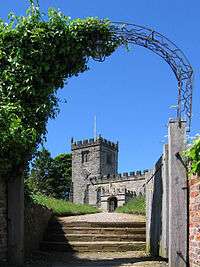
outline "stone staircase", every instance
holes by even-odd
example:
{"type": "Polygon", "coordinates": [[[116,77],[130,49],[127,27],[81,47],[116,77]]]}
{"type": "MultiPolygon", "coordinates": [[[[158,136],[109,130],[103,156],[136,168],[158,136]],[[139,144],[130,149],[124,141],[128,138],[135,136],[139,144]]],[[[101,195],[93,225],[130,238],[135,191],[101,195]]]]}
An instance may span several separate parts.
{"type": "Polygon", "coordinates": [[[81,252],[114,252],[137,251],[141,251],[145,250],[145,246],[146,232],[145,222],[83,222],[68,222],[55,220],[50,222],[43,241],[40,245],[40,249],[44,251],[81,252]]]}

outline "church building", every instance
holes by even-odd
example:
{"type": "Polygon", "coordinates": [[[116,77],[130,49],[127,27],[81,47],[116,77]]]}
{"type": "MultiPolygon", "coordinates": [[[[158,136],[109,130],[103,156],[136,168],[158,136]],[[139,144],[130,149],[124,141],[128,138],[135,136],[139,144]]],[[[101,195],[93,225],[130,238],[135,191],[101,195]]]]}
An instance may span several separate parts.
{"type": "Polygon", "coordinates": [[[112,212],[119,206],[123,205],[128,201],[136,196],[144,194],[145,173],[149,170],[132,172],[128,173],[118,174],[118,156],[119,144],[106,140],[100,136],[95,139],[84,140],[75,142],[72,138],[71,146],[72,152],[72,166],[73,202],[76,203],[89,204],[98,207],[103,210],[112,212]]]}

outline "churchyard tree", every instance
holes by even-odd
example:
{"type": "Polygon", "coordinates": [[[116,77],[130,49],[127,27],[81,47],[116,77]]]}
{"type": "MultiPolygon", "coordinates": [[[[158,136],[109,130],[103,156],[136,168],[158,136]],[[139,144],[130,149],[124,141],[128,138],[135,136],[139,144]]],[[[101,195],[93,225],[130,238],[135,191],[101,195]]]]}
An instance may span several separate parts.
{"type": "Polygon", "coordinates": [[[25,182],[26,186],[30,189],[30,191],[37,194],[38,193],[44,194],[44,195],[60,199],[69,199],[69,195],[71,187],[71,173],[72,169],[71,154],[65,154],[65,153],[57,155],[55,158],[52,158],[50,153],[47,149],[43,148],[39,151],[38,151],[35,158],[32,163],[32,167],[30,172],[25,182]]]}

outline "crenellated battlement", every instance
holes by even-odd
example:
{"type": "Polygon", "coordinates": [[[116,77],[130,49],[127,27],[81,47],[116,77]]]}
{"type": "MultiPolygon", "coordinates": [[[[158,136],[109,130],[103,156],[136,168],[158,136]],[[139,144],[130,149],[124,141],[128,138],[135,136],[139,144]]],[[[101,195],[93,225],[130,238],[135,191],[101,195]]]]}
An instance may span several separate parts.
{"type": "Polygon", "coordinates": [[[137,177],[144,176],[146,172],[147,173],[149,170],[147,169],[145,170],[140,170],[129,172],[120,173],[119,172],[118,177],[124,178],[122,177],[129,177],[127,178],[133,177],[137,177]]]}
{"type": "Polygon", "coordinates": [[[141,170],[131,172],[127,173],[129,172],[120,173],[116,175],[105,175],[97,177],[91,177],[90,180],[92,182],[103,182],[110,181],[108,182],[115,181],[119,181],[134,180],[145,179],[145,172],[146,174],[149,170],[146,169],[146,170],[141,171],[141,170]]]}
{"type": "Polygon", "coordinates": [[[146,174],[149,170],[139,170],[128,172],[118,173],[118,150],[119,144],[98,136],[97,138],[93,138],[80,140],[77,141],[73,139],[71,140],[72,158],[72,171],[73,193],[73,201],[79,203],[84,203],[87,201],[93,205],[99,205],[100,201],[102,205],[106,205],[105,211],[107,208],[107,202],[109,197],[117,194],[119,198],[118,201],[122,204],[140,193],[144,193],[144,186],[146,174]]]}
{"type": "Polygon", "coordinates": [[[88,147],[102,144],[105,145],[109,146],[109,147],[114,149],[118,149],[118,142],[116,143],[110,141],[106,139],[101,137],[101,136],[96,137],[98,138],[85,139],[77,141],[74,141],[73,137],[71,141],[71,146],[72,150],[83,148],[84,148],[88,147]]]}

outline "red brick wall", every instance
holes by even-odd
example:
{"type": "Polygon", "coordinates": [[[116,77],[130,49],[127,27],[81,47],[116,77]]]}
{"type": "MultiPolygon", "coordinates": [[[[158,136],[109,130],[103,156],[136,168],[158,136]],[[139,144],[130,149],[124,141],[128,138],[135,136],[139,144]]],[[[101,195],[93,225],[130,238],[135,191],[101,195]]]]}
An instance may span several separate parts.
{"type": "Polygon", "coordinates": [[[189,211],[190,209],[189,220],[190,227],[189,242],[189,251],[190,267],[199,267],[200,265],[200,177],[196,176],[194,176],[189,179],[190,197],[190,204],[189,211]]]}

